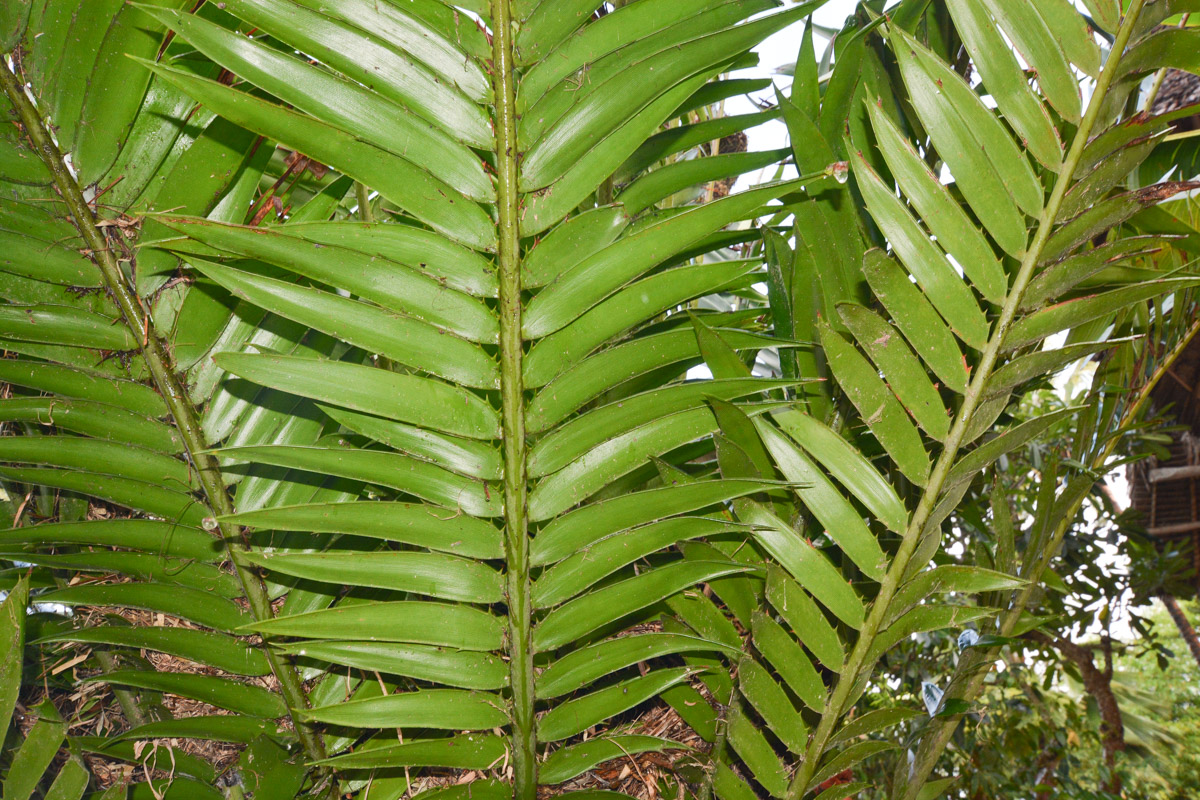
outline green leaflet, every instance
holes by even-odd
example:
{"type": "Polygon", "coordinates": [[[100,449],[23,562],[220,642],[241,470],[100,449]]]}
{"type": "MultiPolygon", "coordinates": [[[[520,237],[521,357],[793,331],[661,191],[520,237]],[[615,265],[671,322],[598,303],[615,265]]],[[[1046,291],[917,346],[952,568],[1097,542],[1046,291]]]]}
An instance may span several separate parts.
{"type": "MultiPolygon", "coordinates": [[[[752,627],[753,638],[764,659],[778,671],[786,684],[810,709],[821,711],[824,706],[826,690],[819,674],[809,658],[780,625],[763,613],[755,612],[752,627]]],[[[802,736],[799,723],[793,720],[780,719],[795,730],[794,736],[802,736]]]]}
{"type": "MultiPolygon", "coordinates": [[[[674,413],[622,432],[588,450],[561,469],[539,482],[529,495],[529,512],[533,520],[548,519],[575,505],[620,476],[646,463],[649,458],[662,455],[678,447],[711,434],[718,428],[718,421],[710,409],[701,407],[674,413]]],[[[764,411],[770,406],[760,406],[757,410],[764,411]]]]}
{"type": "Polygon", "coordinates": [[[666,753],[671,750],[688,750],[687,746],[668,739],[643,735],[618,735],[610,737],[601,737],[561,748],[553,752],[542,764],[540,776],[543,781],[550,784],[563,783],[587,771],[604,762],[646,752],[666,753]]]}
{"type": "Polygon", "coordinates": [[[487,522],[422,504],[382,502],[336,502],[266,508],[225,517],[225,521],[254,528],[349,534],[384,539],[479,559],[493,559],[502,557],[503,550],[499,531],[487,522]]]}
{"type": "Polygon", "coordinates": [[[841,575],[823,555],[785,523],[758,504],[748,502],[738,512],[744,521],[755,525],[755,540],[816,599],[842,621],[853,628],[860,627],[866,615],[862,601],[841,575]]]}
{"type": "Polygon", "coordinates": [[[165,416],[167,409],[161,397],[150,387],[130,380],[123,380],[84,370],[56,364],[4,359],[0,361],[0,380],[44,392],[103,403],[152,418],[165,416]]]}
{"type": "Polygon", "coordinates": [[[76,642],[88,644],[105,644],[163,652],[237,675],[262,676],[271,673],[267,661],[261,652],[251,648],[244,642],[229,636],[205,631],[170,627],[132,627],[98,626],[43,637],[37,642],[76,642]]]}
{"type": "Polygon", "coordinates": [[[1052,262],[1068,255],[1079,246],[1108,231],[1131,217],[1147,205],[1169,197],[1179,188],[1177,184],[1166,183],[1153,193],[1128,192],[1109,197],[1084,209],[1081,213],[1066,221],[1051,235],[1042,252],[1044,262],[1052,262]]]}
{"type": "Polygon", "coordinates": [[[872,125],[879,142],[879,148],[900,186],[902,194],[911,202],[945,251],[952,256],[987,300],[997,304],[1003,302],[1007,289],[1007,278],[990,245],[926,164],[921,160],[908,140],[900,132],[893,121],[873,104],[867,104],[872,125]]]}
{"type": "Polygon", "coordinates": [[[613,243],[630,222],[622,206],[614,205],[595,208],[572,217],[550,231],[521,261],[523,284],[533,289],[550,283],[573,266],[613,243]]]}
{"type": "Polygon", "coordinates": [[[0,258],[0,270],[48,282],[83,288],[100,288],[101,276],[92,263],[78,253],[56,246],[51,242],[9,232],[0,232],[0,244],[3,254],[0,258]]]}
{"type": "Polygon", "coordinates": [[[1053,374],[1062,368],[1082,358],[1111,349],[1131,340],[1126,338],[1107,341],[1072,345],[1052,350],[1039,351],[1018,357],[996,370],[986,387],[989,395],[994,395],[1014,389],[1027,381],[1053,374]]]}
{"type": "Polygon", "coordinates": [[[908,514],[902,502],[893,489],[872,465],[831,429],[807,415],[789,411],[781,411],[771,415],[791,439],[820,461],[854,496],[866,505],[877,518],[891,530],[900,533],[906,527],[908,514]]]}
{"type": "Polygon", "coordinates": [[[62,306],[36,304],[26,306],[8,305],[0,306],[0,334],[6,338],[19,341],[90,348],[98,350],[133,350],[138,344],[127,328],[117,324],[115,320],[95,313],[62,306]]]}
{"type": "Polygon", "coordinates": [[[845,653],[841,638],[807,593],[797,583],[786,576],[778,566],[771,565],[768,569],[766,595],[772,607],[791,627],[794,633],[825,667],[835,672],[839,672],[845,659],[845,653]]]}
{"type": "Polygon", "coordinates": [[[723,651],[729,653],[737,653],[739,648],[693,636],[673,633],[649,633],[608,640],[571,652],[555,661],[538,676],[537,685],[538,697],[553,698],[582,688],[613,672],[646,660],[678,653],[723,651]]]}
{"type": "Polygon", "coordinates": [[[498,649],[502,644],[503,627],[499,619],[483,611],[464,606],[418,601],[401,601],[335,608],[291,616],[284,616],[246,626],[260,633],[342,640],[393,641],[483,651],[498,649]]]}
{"type": "MultiPolygon", "coordinates": [[[[363,747],[356,752],[334,757],[321,763],[347,769],[367,769],[426,766],[483,770],[503,759],[505,752],[505,740],[499,736],[471,734],[372,748],[363,747]]],[[[473,791],[486,798],[499,798],[501,784],[491,784],[487,781],[478,781],[469,784],[473,791]]]]}
{"type": "Polygon", "coordinates": [[[931,241],[902,203],[886,188],[863,157],[854,155],[855,173],[871,214],[887,236],[901,261],[915,277],[929,299],[962,340],[975,349],[981,349],[987,343],[988,327],[984,314],[937,244],[931,241]]]}
{"type": "Polygon", "coordinates": [[[1026,443],[1062,419],[1077,412],[1078,408],[1067,408],[1041,415],[1019,425],[986,442],[958,460],[947,476],[945,483],[946,491],[963,481],[970,480],[982,472],[984,468],[1001,456],[1026,443]]]}
{"type": "Polygon", "coordinates": [[[1060,297],[1075,286],[1111,266],[1118,264],[1124,260],[1161,251],[1163,243],[1158,237],[1146,236],[1133,236],[1070,256],[1046,268],[1031,281],[1022,299],[1021,309],[1031,310],[1060,297]]]}
{"type": "Polygon", "coordinates": [[[559,222],[574,210],[621,166],[647,137],[659,129],[665,116],[704,84],[708,77],[703,73],[686,80],[667,91],[622,124],[605,138],[592,144],[587,157],[580,159],[570,166],[552,186],[529,195],[520,219],[520,231],[523,236],[533,236],[559,222]]]}
{"type": "MultiPolygon", "coordinates": [[[[4,557],[54,569],[76,570],[86,573],[117,574],[143,581],[161,583],[166,586],[156,587],[173,593],[180,588],[194,589],[208,597],[214,596],[229,599],[241,596],[242,590],[236,577],[211,564],[153,553],[100,550],[48,555],[15,548],[6,552],[0,551],[4,557]]],[[[209,615],[213,607],[204,603],[199,609],[188,608],[187,613],[179,615],[189,618],[196,614],[211,620],[209,626],[220,628],[222,623],[216,623],[217,618],[225,621],[229,611],[238,609],[218,605],[213,617],[209,615]]],[[[216,540],[209,538],[209,543],[216,546],[216,540]]]]}
{"type": "Polygon", "coordinates": [[[445,599],[478,603],[498,603],[503,597],[501,576],[495,570],[471,560],[435,553],[383,551],[379,552],[292,553],[277,550],[259,554],[247,554],[247,560],[265,568],[287,575],[329,583],[381,588],[445,599]]]}
{"type": "Polygon", "coordinates": [[[229,268],[191,256],[187,262],[241,299],[375,353],[439,377],[473,387],[499,388],[499,366],[477,345],[446,333],[425,322],[330,293],[229,268]]]}
{"type": "Polygon", "coordinates": [[[785,161],[791,152],[789,147],[767,151],[721,155],[705,158],[679,161],[646,174],[621,192],[617,200],[624,204],[629,214],[638,214],[660,202],[671,200],[673,195],[686,189],[725,179],[733,179],[785,161]]]}
{"type": "MultiPolygon", "coordinates": [[[[412,226],[290,220],[285,232],[306,242],[335,247],[375,257],[370,262],[355,259],[354,263],[376,265],[367,275],[373,276],[381,270],[379,259],[407,267],[409,271],[426,274],[437,283],[476,297],[496,297],[498,285],[494,264],[484,255],[447,239],[434,232],[412,226]]],[[[336,276],[352,277],[345,268],[347,256],[341,255],[338,264],[328,264],[325,259],[312,259],[311,269],[324,271],[309,276],[337,284],[336,276]]],[[[252,248],[257,240],[244,236],[227,240],[236,252],[238,244],[252,248]]],[[[297,247],[286,253],[285,266],[289,266],[306,251],[297,247]]],[[[412,293],[418,282],[387,296],[401,300],[412,293]]],[[[354,284],[345,286],[370,298],[371,292],[354,284]]],[[[213,228],[202,227],[194,235],[203,240],[213,228]]],[[[388,300],[378,300],[386,307],[388,300]]],[[[173,219],[172,224],[185,224],[173,219]]],[[[226,247],[218,242],[215,246],[226,247]]]]}
{"type": "Polygon", "coordinates": [[[486,653],[411,644],[345,641],[305,641],[298,643],[274,645],[281,653],[322,659],[338,664],[390,674],[399,675],[469,689],[498,689],[507,684],[508,670],[499,657],[486,653]]]}
{"type": "Polygon", "coordinates": [[[588,5],[591,0],[568,0],[556,3],[537,0],[517,0],[513,4],[514,14],[523,21],[514,46],[521,65],[533,63],[539,56],[543,56],[587,21],[596,10],[588,5]]]}
{"type": "Polygon", "coordinates": [[[502,476],[501,457],[497,449],[490,443],[446,435],[423,428],[324,404],[318,404],[323,412],[352,431],[400,451],[427,459],[454,472],[486,480],[499,480],[502,476]]]}
{"type": "Polygon", "coordinates": [[[615,533],[662,519],[722,504],[772,486],[769,482],[757,480],[737,480],[723,479],[651,489],[583,506],[550,522],[535,536],[530,549],[531,562],[536,566],[560,561],[590,543],[615,533]]]}
{"type": "Polygon", "coordinates": [[[1032,154],[1047,168],[1058,172],[1063,156],[1063,145],[1046,109],[1027,81],[1014,53],[987,12],[982,0],[951,0],[947,6],[985,84],[1001,111],[1026,142],[1032,154]]]}
{"type": "Polygon", "coordinates": [[[314,446],[273,445],[227,448],[221,451],[222,455],[235,460],[292,468],[382,485],[403,491],[436,504],[429,509],[452,513],[456,509],[474,516],[498,516],[501,512],[499,498],[492,495],[486,483],[472,481],[421,460],[397,453],[321,446],[327,442],[319,442],[314,446]]]}
{"type": "MultiPolygon", "coordinates": [[[[442,20],[434,18],[439,9],[432,3],[417,3],[376,5],[369,0],[350,0],[339,5],[334,13],[337,17],[380,39],[386,40],[391,49],[408,54],[422,66],[441,76],[442,82],[451,84],[473,101],[484,103],[492,101],[491,82],[482,65],[462,51],[463,28],[469,26],[469,22],[455,19],[456,15],[445,13],[446,9],[440,9],[442,20]]],[[[301,4],[328,13],[328,7],[312,0],[300,0],[301,4]]],[[[471,3],[461,4],[469,9],[471,3]]],[[[475,37],[464,38],[481,38],[477,31],[475,37]]]]}
{"type": "Polygon", "coordinates": [[[4,545],[11,547],[39,543],[52,545],[59,544],[106,546],[141,550],[152,554],[204,561],[219,561],[224,556],[213,536],[197,527],[191,528],[168,522],[144,519],[116,519],[84,522],[42,524],[34,528],[16,528],[2,531],[4,545]]]}
{"type": "MultiPolygon", "coordinates": [[[[1073,10],[1065,0],[1044,0],[1039,3],[1004,3],[993,0],[982,0],[1017,49],[1038,75],[1039,87],[1051,105],[1068,121],[1077,124],[1081,118],[1081,102],[1079,88],[1063,46],[1064,42],[1056,40],[1054,33],[1058,30],[1065,39],[1077,31],[1069,31],[1061,24],[1051,27],[1046,17],[1070,15],[1073,10]]],[[[1099,66],[1099,51],[1094,43],[1088,48],[1090,37],[1083,31],[1084,47],[1077,55],[1085,60],[1085,71],[1095,74],[1099,66]]],[[[1083,30],[1082,20],[1074,15],[1077,21],[1074,27],[1083,30]]]]}
{"type": "Polygon", "coordinates": [[[22,655],[25,638],[26,609],[29,593],[28,579],[21,577],[0,606],[0,720],[7,731],[17,701],[21,683],[22,655]]]}
{"type": "Polygon", "coordinates": [[[42,601],[62,603],[73,606],[110,606],[141,609],[164,613],[183,618],[214,629],[228,632],[252,620],[249,614],[233,602],[204,591],[155,583],[118,583],[104,584],[76,585],[40,595],[42,601]]]}
{"type": "Polygon", "coordinates": [[[483,110],[451,82],[459,78],[474,88],[475,99],[486,99],[486,88],[468,78],[471,61],[454,52],[454,46],[429,29],[422,31],[418,22],[399,11],[377,12],[371,2],[343,5],[333,15],[353,14],[353,23],[320,14],[318,9],[307,8],[315,3],[280,0],[234,0],[225,7],[240,18],[301,50],[315,55],[341,71],[472,146],[487,147],[493,142],[483,110]],[[441,55],[445,60],[441,76],[425,63],[424,59],[441,55]],[[387,43],[375,35],[387,30],[387,43]]]}
{"type": "Polygon", "coordinates": [[[195,498],[188,492],[165,488],[161,485],[113,475],[59,468],[7,468],[0,468],[0,476],[15,481],[61,489],[97,497],[133,510],[142,511],[167,520],[173,520],[185,526],[199,528],[209,514],[208,510],[197,504],[195,498]]]}
{"type": "Polygon", "coordinates": [[[20,745],[7,769],[1,789],[5,796],[27,800],[32,797],[43,777],[47,772],[65,738],[67,726],[49,700],[34,707],[35,722],[20,745]]]}
{"type": "MultiPolygon", "coordinates": [[[[682,374],[689,365],[702,361],[695,334],[686,328],[641,336],[599,352],[570,367],[539,391],[527,407],[527,424],[533,431],[542,431],[555,424],[588,400],[621,380],[647,374],[657,369],[671,367],[682,374]]],[[[740,351],[756,350],[777,345],[771,337],[740,330],[726,329],[720,333],[731,346],[740,351]]]]}
{"type": "Polygon", "coordinates": [[[54,398],[15,398],[0,401],[0,420],[8,422],[25,422],[37,425],[49,425],[99,438],[109,439],[167,454],[178,454],[183,450],[183,445],[178,433],[167,425],[117,407],[86,400],[54,398]]]}
{"type": "Polygon", "coordinates": [[[1091,170],[1081,174],[1081,178],[1064,197],[1060,215],[1065,218],[1074,217],[1101,198],[1139,168],[1163,144],[1164,130],[1141,141],[1137,141],[1119,149],[1101,161],[1091,170]]]}
{"type": "Polygon", "coordinates": [[[976,567],[952,565],[943,565],[920,573],[900,588],[895,597],[893,619],[906,612],[918,603],[935,595],[945,593],[973,594],[1017,588],[1022,584],[1021,580],[1003,573],[976,567]]]}
{"type": "Polygon", "coordinates": [[[803,181],[796,180],[761,187],[694,208],[625,236],[581,263],[538,294],[526,307],[523,319],[523,334],[529,338],[539,338],[560,329],[630,280],[733,221],[754,215],[759,208],[777,197],[803,185],[803,181]]]}
{"type": "Polygon", "coordinates": [[[85,682],[101,682],[165,692],[202,701],[239,714],[265,719],[272,719],[285,715],[287,710],[281,698],[274,693],[260,687],[237,682],[220,677],[182,673],[165,673],[135,670],[117,670],[88,678],[85,682]]]}
{"type": "Polygon", "coordinates": [[[683,516],[652,523],[614,534],[587,546],[543,572],[535,583],[532,595],[533,602],[538,608],[550,607],[569,599],[625,566],[671,545],[724,532],[742,530],[741,526],[724,520],[683,516]]]}
{"type": "Polygon", "coordinates": [[[729,262],[683,266],[644,278],[618,291],[590,308],[579,307],[574,321],[537,342],[524,362],[525,379],[532,385],[541,386],[562,372],[565,366],[621,332],[644,322],[656,315],[693,298],[720,291],[738,288],[748,282],[747,275],[758,265],[751,261],[736,260],[729,262]]]}
{"type": "Polygon", "coordinates": [[[783,797],[787,787],[787,778],[786,771],[770,743],[745,713],[738,708],[729,714],[727,738],[734,751],[743,759],[756,780],[760,783],[775,797],[783,797]]]}
{"type": "Polygon", "coordinates": [[[594,724],[642,703],[690,677],[694,673],[688,667],[657,670],[640,677],[634,678],[560,704],[538,720],[538,735],[544,741],[556,741],[578,734],[594,724]]]}
{"type": "Polygon", "coordinates": [[[703,406],[707,398],[713,397],[729,401],[747,395],[795,385],[793,381],[777,381],[746,378],[719,380],[691,381],[627,397],[584,413],[559,426],[538,441],[529,454],[528,465],[531,475],[538,477],[562,467],[572,458],[612,436],[665,415],[703,406]]]}
{"type": "MultiPolygon", "coordinates": [[[[749,658],[740,663],[738,670],[739,688],[750,704],[766,722],[768,726],[788,747],[793,752],[802,752],[807,738],[807,728],[800,714],[793,706],[791,700],[765,669],[749,658]]],[[[767,638],[762,638],[766,648],[770,648],[767,638]]]]}
{"type": "Polygon", "coordinates": [[[302,712],[302,718],[339,725],[368,728],[412,727],[457,730],[484,730],[505,724],[507,720],[499,698],[485,693],[441,689],[410,692],[313,708],[302,712]]]}
{"type": "Polygon", "coordinates": [[[851,741],[865,735],[886,729],[906,720],[919,716],[920,712],[908,708],[899,707],[868,712],[853,720],[849,721],[832,737],[831,742],[851,741]]]}
{"type": "Polygon", "coordinates": [[[868,740],[850,745],[825,763],[816,771],[810,781],[810,786],[818,786],[826,780],[840,773],[856,764],[860,761],[878,753],[897,748],[896,743],[873,740],[868,740]]]}
{"type": "Polygon", "coordinates": [[[837,306],[842,321],[885,378],[889,387],[921,428],[936,439],[943,441],[950,431],[951,420],[936,387],[915,355],[894,328],[871,311],[858,305],[842,303],[837,306]]]}
{"type": "Polygon", "coordinates": [[[495,410],[478,396],[452,385],[413,375],[406,375],[345,362],[325,361],[302,357],[223,353],[216,358],[221,367],[241,377],[301,396],[367,413],[476,439],[489,439],[498,437],[499,421],[495,410]]]}
{"type": "MultiPolygon", "coordinates": [[[[106,757],[127,763],[139,763],[133,742],[126,740],[115,741],[102,737],[78,736],[72,739],[80,752],[102,754],[106,757]]],[[[181,776],[189,776],[201,782],[213,782],[217,776],[214,768],[202,759],[179,752],[175,752],[176,773],[182,781],[187,779],[181,776]]],[[[273,728],[260,720],[245,720],[249,724],[242,726],[226,725],[219,729],[229,731],[228,741],[248,743],[273,728]],[[251,735],[252,730],[258,731],[251,735]]],[[[150,752],[145,762],[152,769],[170,769],[171,755],[161,749],[158,753],[150,752]]],[[[111,789],[101,796],[106,800],[122,797],[111,789]]],[[[233,719],[240,720],[245,718],[226,716],[227,720],[233,719]]],[[[179,728],[184,729],[189,727],[180,723],[179,728]]],[[[205,721],[202,716],[196,721],[205,721]]],[[[185,785],[185,789],[192,788],[185,785]]]]}
{"type": "Polygon", "coordinates": [[[467,147],[433,125],[421,122],[400,106],[381,102],[365,87],[335,76],[247,37],[237,35],[196,15],[146,10],[226,68],[325,122],[410,161],[474,200],[492,200],[493,187],[478,162],[467,147]]]}
{"type": "Polygon", "coordinates": [[[693,585],[723,576],[748,572],[751,568],[740,564],[683,560],[658,567],[640,575],[605,587],[570,601],[547,614],[534,629],[532,644],[539,651],[553,650],[613,621],[646,607],[693,585]]]}
{"type": "MultiPolygon", "coordinates": [[[[755,127],[779,116],[776,112],[768,110],[750,114],[725,116],[670,128],[653,135],[622,165],[616,177],[625,179],[633,177],[662,158],[755,127]]],[[[715,94],[711,89],[727,86],[733,94],[737,94],[734,88],[743,88],[753,91],[758,82],[733,79],[705,84],[696,94],[715,94]]],[[[758,86],[759,90],[767,86],[758,86]]]]}
{"type": "Polygon", "coordinates": [[[1166,29],[1147,37],[1131,49],[1121,64],[1122,72],[1127,75],[1137,74],[1164,67],[1171,67],[1195,73],[1199,61],[1196,52],[1198,37],[1195,29],[1166,29]]]}
{"type": "MultiPolygon", "coordinates": [[[[637,62],[606,80],[596,76],[596,90],[580,91],[569,102],[573,105],[550,127],[540,127],[530,122],[556,118],[554,112],[543,108],[548,102],[544,98],[524,116],[517,135],[531,143],[521,164],[521,190],[534,191],[553,183],[569,166],[587,152],[591,143],[610,133],[632,113],[646,106],[668,87],[695,75],[713,70],[766,36],[799,18],[812,4],[805,4],[750,22],[696,38],[637,62]]],[[[570,86],[559,90],[571,97],[570,86]]],[[[548,96],[551,103],[562,94],[548,96]]],[[[691,23],[703,19],[701,15],[692,18],[691,23]]]]}
{"type": "Polygon", "coordinates": [[[966,606],[938,605],[927,604],[918,606],[902,616],[879,634],[872,645],[867,657],[873,660],[877,658],[901,640],[915,633],[958,627],[978,619],[990,617],[994,614],[994,609],[966,606]]]}
{"type": "MultiPolygon", "coordinates": [[[[396,236],[381,228],[354,229],[360,235],[335,237],[319,227],[299,226],[298,233],[312,235],[312,241],[292,234],[288,227],[262,232],[250,227],[216,224],[206,221],[164,217],[162,222],[212,248],[263,261],[353,293],[389,309],[412,315],[476,342],[493,343],[497,340],[498,322],[479,301],[449,288],[452,278],[465,289],[485,289],[475,264],[468,259],[456,270],[444,268],[443,263],[458,257],[466,248],[430,248],[424,237],[396,236]],[[416,248],[429,248],[429,262],[412,255],[409,251],[416,248]],[[324,249],[328,246],[342,248],[331,253],[324,249]],[[424,275],[425,267],[432,263],[434,268],[424,275]],[[380,254],[387,260],[380,264],[380,254]],[[332,239],[333,245],[322,244],[332,239]]],[[[165,242],[166,246],[181,247],[185,253],[197,248],[196,241],[165,242]]],[[[202,247],[201,254],[209,258],[217,253],[202,247]]]]}
{"type": "MultiPolygon", "coordinates": [[[[814,449],[801,447],[761,420],[756,427],[773,460],[785,477],[794,484],[796,493],[824,527],[825,531],[863,572],[878,580],[886,570],[887,558],[861,516],[804,452],[822,451],[827,455],[821,462],[827,465],[833,452],[843,455],[843,448],[831,449],[830,436],[816,436],[809,440],[814,449]]],[[[833,473],[856,488],[869,488],[849,469],[840,468],[833,473]]],[[[806,423],[799,422],[796,433],[806,430],[806,423]]],[[[868,489],[873,493],[879,492],[877,482],[868,489]]],[[[901,507],[897,523],[905,518],[901,507]]],[[[858,471],[861,475],[864,463],[857,463],[858,471]]]]}
{"type": "Polygon", "coordinates": [[[1013,325],[1004,341],[1004,349],[1009,350],[1038,342],[1056,332],[1081,325],[1143,300],[1168,294],[1197,283],[1198,278],[1179,278],[1151,281],[1110,291],[1097,295],[1064,302],[1037,312],[1021,319],[1013,325]]]}
{"type": "Polygon", "coordinates": [[[147,67],[234,123],[284,142],[326,163],[336,163],[352,176],[374,182],[382,194],[454,240],[477,249],[491,249],[495,246],[493,230],[484,211],[450,186],[407,160],[360,141],[330,125],[210,81],[194,77],[182,71],[145,62],[147,67]],[[448,197],[458,193],[460,202],[450,203],[448,197]],[[379,176],[391,176],[380,181],[379,176]]]}
{"type": "MultiPolygon", "coordinates": [[[[128,5],[111,10],[111,15],[102,16],[99,31],[103,31],[103,40],[96,57],[85,75],[79,75],[88,89],[78,116],[71,120],[72,125],[78,120],[77,136],[70,148],[80,171],[79,177],[85,184],[98,181],[116,158],[122,141],[132,123],[151,77],[145,70],[130,62],[129,57],[152,57],[161,45],[163,29],[140,9],[128,5]],[[109,86],[121,86],[125,91],[116,92],[103,90],[109,86]]],[[[159,3],[169,8],[183,5],[175,0],[159,3]]]]}
{"type": "MultiPolygon", "coordinates": [[[[539,42],[539,34],[545,34],[550,19],[561,20],[559,24],[580,26],[584,12],[589,14],[595,9],[572,9],[569,2],[544,4],[528,21],[518,36],[517,46],[524,51],[534,65],[521,79],[519,93],[526,98],[540,98],[559,81],[620,48],[632,49],[631,45],[642,44],[672,25],[709,10],[715,5],[707,0],[688,0],[681,2],[654,0],[648,3],[619,8],[583,29],[578,35],[565,38],[554,50],[549,50],[546,43],[556,41],[552,35],[539,42]],[[637,38],[631,42],[631,31],[637,38]]],[[[736,0],[728,4],[735,20],[772,7],[772,3],[761,0],[736,0]]],[[[621,54],[624,61],[631,60],[627,50],[621,54]]],[[[582,7],[591,0],[583,0],[582,7]]]]}
{"type": "Polygon", "coordinates": [[[986,108],[962,78],[906,33],[893,27],[892,32],[897,38],[896,54],[903,77],[918,114],[932,138],[939,154],[948,164],[959,188],[990,234],[1005,251],[1015,256],[1023,252],[1026,239],[1024,214],[1035,215],[1041,210],[1043,191],[1024,155],[990,110],[986,108]]]}
{"type": "Polygon", "coordinates": [[[721,800],[750,800],[758,795],[723,762],[718,762],[713,780],[714,789],[721,800]]]}
{"type": "Polygon", "coordinates": [[[872,290],[890,314],[917,354],[948,387],[961,394],[965,392],[969,375],[969,367],[953,336],[928,299],[912,285],[901,268],[879,250],[870,250],[864,260],[863,271],[872,290]]]}
{"type": "Polygon", "coordinates": [[[891,456],[902,473],[918,485],[924,485],[928,477],[930,466],[920,435],[910,421],[903,407],[862,356],[838,334],[823,323],[819,328],[821,339],[831,370],[865,422],[891,456]]]}

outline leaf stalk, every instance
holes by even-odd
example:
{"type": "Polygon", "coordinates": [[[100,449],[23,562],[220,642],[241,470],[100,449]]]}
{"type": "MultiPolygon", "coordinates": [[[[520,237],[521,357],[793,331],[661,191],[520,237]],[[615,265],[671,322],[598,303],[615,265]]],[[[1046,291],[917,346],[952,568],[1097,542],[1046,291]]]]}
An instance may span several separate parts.
{"type": "Polygon", "coordinates": [[[537,770],[530,564],[528,535],[526,445],[523,373],[522,309],[520,259],[517,117],[514,79],[513,22],[510,0],[492,0],[492,75],[495,103],[498,233],[497,255],[499,290],[501,391],[504,471],[504,527],[508,616],[508,646],[511,698],[510,715],[514,800],[535,800],[537,792],[537,770]]]}

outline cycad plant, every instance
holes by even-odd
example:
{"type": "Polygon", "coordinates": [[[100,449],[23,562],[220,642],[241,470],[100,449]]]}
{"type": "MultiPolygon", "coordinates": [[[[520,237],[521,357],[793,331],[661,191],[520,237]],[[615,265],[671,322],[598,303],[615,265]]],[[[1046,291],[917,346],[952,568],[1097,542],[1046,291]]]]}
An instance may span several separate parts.
{"type": "MultiPolygon", "coordinates": [[[[706,742],[671,791],[726,800],[852,796],[843,776],[859,761],[900,745],[887,732],[916,709],[854,712],[888,648],[913,633],[974,623],[991,634],[978,653],[1035,624],[1020,612],[1058,543],[1053,535],[997,554],[993,567],[936,567],[943,521],[992,463],[1058,418],[1007,426],[1005,407],[1065,362],[1138,343],[1113,340],[1113,330],[1151,326],[1195,277],[1122,266],[1161,243],[1143,210],[1189,187],[1127,183],[1171,123],[1138,114],[1141,79],[1165,66],[1196,69],[1196,31],[1157,26],[1197,7],[1195,0],[1088,0],[1086,17],[1065,0],[911,0],[864,3],[837,38],[831,72],[820,70],[808,28],[790,89],[764,112],[687,123],[689,112],[752,88],[724,75],[753,62],[752,48],[824,4],[749,0],[461,0],[151,0],[14,0],[0,12],[5,98],[0,329],[4,339],[1,474],[14,519],[0,546],[48,601],[80,608],[151,610],[153,624],[30,622],[33,646],[81,643],[93,650],[85,680],[109,685],[131,729],[75,745],[105,758],[137,758],[132,741],[197,738],[242,743],[243,791],[258,796],[535,797],[609,760],[685,748],[625,725],[637,709],[660,698],[706,742]],[[785,159],[799,177],[681,207],[663,199],[785,159]],[[792,152],[726,153],[697,147],[777,116],[787,122],[792,152]],[[713,292],[751,296],[765,282],[768,305],[723,313],[688,307],[713,292]],[[754,375],[755,353],[778,352],[779,376],[754,375]],[[182,716],[171,711],[176,697],[207,703],[213,714],[182,716]],[[994,608],[972,601],[977,592],[1016,593],[994,608]],[[1070,346],[1043,352],[1044,340],[1066,330],[1070,346]],[[735,243],[744,259],[704,258],[735,243]]],[[[220,796],[203,763],[133,787],[134,796],[220,796]]],[[[946,740],[933,725],[895,797],[916,797],[946,740]]],[[[934,707],[939,725],[968,709],[976,684],[934,707]]],[[[1097,476],[1081,463],[1065,503],[1097,476]]]]}

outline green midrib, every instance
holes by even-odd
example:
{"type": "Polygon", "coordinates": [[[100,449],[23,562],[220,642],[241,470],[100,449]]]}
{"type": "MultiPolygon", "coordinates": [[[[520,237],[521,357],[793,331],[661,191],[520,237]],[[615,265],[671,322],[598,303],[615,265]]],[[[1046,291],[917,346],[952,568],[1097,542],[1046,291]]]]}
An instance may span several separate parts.
{"type": "Polygon", "coordinates": [[[537,778],[534,678],[532,643],[532,611],[527,518],[526,457],[521,322],[522,312],[519,237],[518,145],[516,131],[513,44],[513,22],[509,0],[492,0],[494,120],[496,147],[498,232],[497,257],[499,292],[501,385],[504,474],[504,525],[506,560],[506,590],[509,620],[508,648],[511,696],[511,742],[513,773],[513,797],[517,800],[536,800],[537,778]]]}

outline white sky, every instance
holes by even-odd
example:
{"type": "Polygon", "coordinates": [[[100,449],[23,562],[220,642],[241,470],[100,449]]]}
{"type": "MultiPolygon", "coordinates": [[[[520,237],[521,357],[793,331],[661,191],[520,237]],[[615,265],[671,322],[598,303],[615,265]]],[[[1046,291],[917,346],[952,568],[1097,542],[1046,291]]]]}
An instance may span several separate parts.
{"type": "MultiPolygon", "coordinates": [[[[801,22],[788,27],[768,39],[755,49],[761,59],[759,67],[734,73],[740,77],[769,77],[785,91],[790,91],[791,76],[775,74],[778,68],[795,63],[805,24],[801,22]]],[[[748,131],[749,150],[755,151],[775,149],[787,146],[786,128],[782,120],[776,120],[748,131]]],[[[840,29],[857,4],[857,0],[832,0],[812,14],[814,21],[821,26],[840,29]]],[[[726,102],[726,113],[731,115],[750,113],[758,110],[750,100],[744,97],[735,97],[726,102]]],[[[741,177],[736,189],[744,189],[769,177],[772,167],[762,179],[757,176],[741,177]]],[[[827,42],[818,34],[813,41],[819,56],[827,42]]],[[[774,94],[770,89],[756,96],[774,103],[774,94]]],[[[795,169],[789,166],[792,175],[795,169]]]]}

